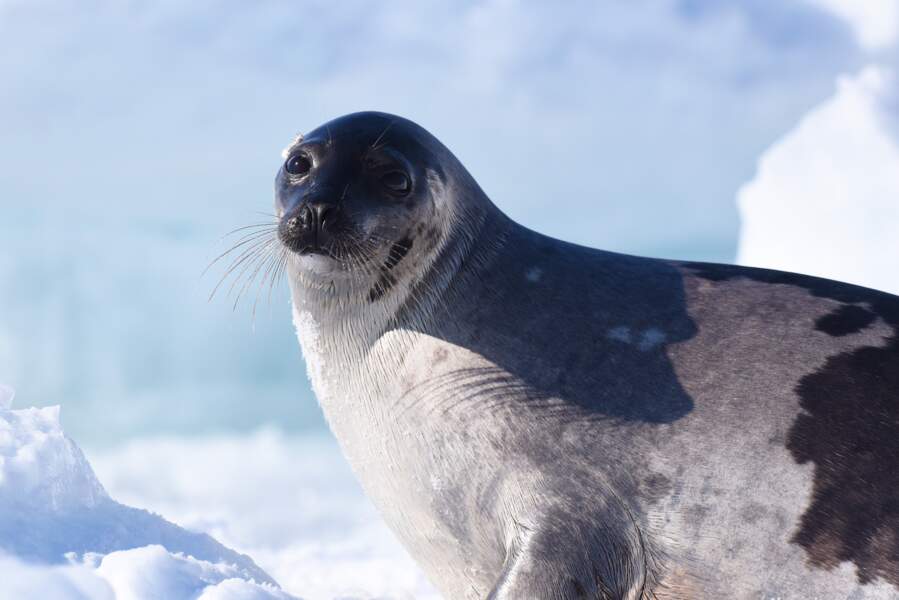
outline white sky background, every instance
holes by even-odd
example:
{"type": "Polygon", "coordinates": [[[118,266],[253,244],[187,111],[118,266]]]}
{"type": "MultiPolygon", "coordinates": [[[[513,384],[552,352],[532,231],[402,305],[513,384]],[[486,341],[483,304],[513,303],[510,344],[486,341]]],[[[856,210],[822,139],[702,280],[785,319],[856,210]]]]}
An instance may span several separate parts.
{"type": "Polygon", "coordinates": [[[67,430],[82,443],[159,430],[190,432],[274,421],[293,428],[320,424],[294,340],[283,289],[252,330],[248,310],[232,315],[227,302],[204,303],[215,280],[198,276],[217,249],[216,237],[269,211],[280,149],[293,135],[346,112],[371,108],[395,112],[423,124],[452,148],[502,209],[529,227],[576,242],[633,253],[732,261],[737,241],[736,190],[754,175],[757,158],[813,107],[832,95],[837,75],[858,71],[878,48],[857,40],[851,23],[811,2],[660,0],[568,3],[232,2],[24,2],[0,1],[0,251],[0,379],[19,388],[22,405],[62,403],[67,430]]]}

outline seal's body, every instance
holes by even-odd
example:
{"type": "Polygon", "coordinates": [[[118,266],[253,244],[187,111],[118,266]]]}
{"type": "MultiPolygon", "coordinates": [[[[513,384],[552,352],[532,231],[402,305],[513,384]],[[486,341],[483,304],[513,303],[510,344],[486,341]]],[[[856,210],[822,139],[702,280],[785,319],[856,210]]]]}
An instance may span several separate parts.
{"type": "Polygon", "coordinates": [[[379,113],[359,113],[333,121],[293,144],[277,181],[277,204],[284,246],[293,251],[288,267],[297,329],[315,393],[338,440],[371,500],[446,598],[780,598],[899,598],[899,298],[851,285],[774,271],[640,258],[575,246],[525,229],[501,214],[447,149],[412,122],[379,113]]]}

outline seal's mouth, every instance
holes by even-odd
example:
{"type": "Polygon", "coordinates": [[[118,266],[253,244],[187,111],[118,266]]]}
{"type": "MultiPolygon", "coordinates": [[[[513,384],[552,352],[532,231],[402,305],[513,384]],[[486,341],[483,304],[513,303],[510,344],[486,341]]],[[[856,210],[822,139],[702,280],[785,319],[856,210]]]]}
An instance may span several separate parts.
{"type": "Polygon", "coordinates": [[[300,257],[321,259],[342,262],[341,257],[336,250],[334,244],[323,244],[315,241],[308,244],[304,244],[291,241],[284,241],[282,238],[282,243],[288,251],[300,257]]]}
{"type": "Polygon", "coordinates": [[[282,238],[281,240],[288,250],[298,255],[303,256],[314,255],[329,256],[332,254],[328,247],[324,246],[315,240],[308,244],[297,240],[286,240],[282,238]]]}

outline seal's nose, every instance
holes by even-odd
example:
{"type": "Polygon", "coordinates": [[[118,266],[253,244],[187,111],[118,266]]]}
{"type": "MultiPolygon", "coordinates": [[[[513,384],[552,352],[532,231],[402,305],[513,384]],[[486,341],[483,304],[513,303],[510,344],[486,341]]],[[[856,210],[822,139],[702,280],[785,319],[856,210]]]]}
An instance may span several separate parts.
{"type": "Polygon", "coordinates": [[[333,224],[333,218],[336,212],[335,207],[327,203],[315,202],[310,202],[305,205],[301,211],[299,217],[301,223],[304,228],[313,230],[317,232],[322,231],[330,224],[333,224]]]}
{"type": "Polygon", "coordinates": [[[292,215],[285,219],[282,223],[280,234],[283,241],[289,245],[298,249],[306,248],[317,249],[321,243],[323,234],[327,232],[328,228],[332,229],[337,217],[337,209],[332,203],[313,201],[307,201],[292,215]]]}

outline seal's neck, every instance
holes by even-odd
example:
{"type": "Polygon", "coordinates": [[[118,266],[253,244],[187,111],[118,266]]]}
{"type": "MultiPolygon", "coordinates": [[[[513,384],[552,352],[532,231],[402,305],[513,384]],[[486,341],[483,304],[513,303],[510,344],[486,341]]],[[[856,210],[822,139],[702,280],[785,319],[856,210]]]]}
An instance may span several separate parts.
{"type": "Polygon", "coordinates": [[[499,251],[508,233],[515,224],[496,207],[480,190],[476,189],[468,192],[479,201],[453,207],[443,220],[447,224],[436,247],[425,253],[414,253],[391,273],[392,285],[383,294],[375,295],[371,291],[378,288],[378,272],[372,268],[373,276],[317,277],[313,279],[296,270],[290,275],[295,324],[308,363],[312,358],[309,353],[321,354],[323,359],[330,361],[357,361],[365,357],[370,349],[384,333],[401,328],[429,332],[434,317],[446,303],[446,295],[460,280],[471,276],[499,251]]]}
{"type": "Polygon", "coordinates": [[[411,417],[398,400],[404,384],[405,361],[418,355],[419,344],[439,335],[441,324],[455,320],[465,302],[472,301],[465,291],[476,287],[469,282],[483,280],[483,272],[501,254],[504,240],[517,226],[484,198],[485,203],[450,216],[442,221],[465,225],[448,229],[438,245],[427,255],[409,255],[401,264],[396,283],[382,297],[372,300],[368,293],[370,283],[352,288],[335,287],[333,296],[323,295],[320,285],[310,290],[296,277],[291,278],[295,324],[313,390],[331,429],[354,468],[360,473],[372,468],[371,455],[391,456],[385,448],[396,442],[396,429],[380,425],[411,417]]]}

